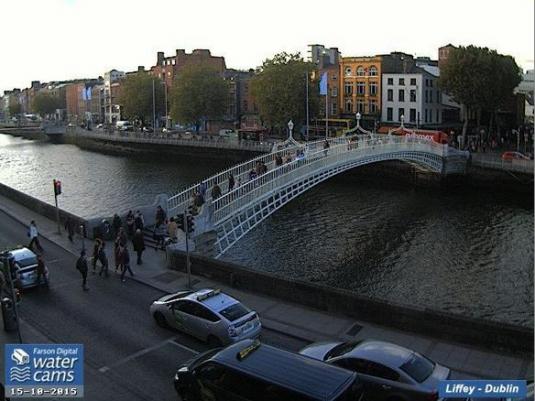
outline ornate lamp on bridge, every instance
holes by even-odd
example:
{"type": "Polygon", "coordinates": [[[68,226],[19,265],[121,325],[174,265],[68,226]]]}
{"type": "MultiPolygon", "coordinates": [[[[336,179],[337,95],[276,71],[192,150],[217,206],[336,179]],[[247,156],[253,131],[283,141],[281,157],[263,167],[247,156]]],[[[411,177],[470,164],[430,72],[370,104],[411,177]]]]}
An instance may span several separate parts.
{"type": "Polygon", "coordinates": [[[403,114],[402,114],[400,118],[401,124],[401,129],[404,129],[404,122],[405,118],[403,114]]]}
{"type": "Polygon", "coordinates": [[[360,122],[361,116],[360,112],[358,112],[356,113],[357,129],[360,129],[360,122]]]}
{"type": "Polygon", "coordinates": [[[289,120],[288,124],[289,133],[288,142],[293,142],[295,141],[293,137],[293,132],[294,124],[292,120],[289,120]]]}

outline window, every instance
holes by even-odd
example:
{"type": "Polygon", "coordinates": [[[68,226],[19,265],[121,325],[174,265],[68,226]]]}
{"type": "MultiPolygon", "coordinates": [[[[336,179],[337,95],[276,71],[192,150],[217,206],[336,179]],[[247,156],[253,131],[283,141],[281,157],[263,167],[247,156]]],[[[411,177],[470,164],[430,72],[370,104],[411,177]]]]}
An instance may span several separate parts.
{"type": "Polygon", "coordinates": [[[357,82],[357,94],[360,95],[364,95],[365,93],[365,82],[357,82]]]}
{"type": "Polygon", "coordinates": [[[434,363],[424,357],[414,353],[407,362],[400,366],[401,371],[402,370],[419,383],[423,382],[425,380],[430,376],[434,369],[434,363]]]}
{"type": "Polygon", "coordinates": [[[205,320],[207,320],[211,322],[216,322],[220,320],[220,318],[215,314],[211,311],[209,310],[205,307],[201,305],[197,305],[197,310],[198,308],[196,315],[197,316],[205,320]]]}
{"type": "Polygon", "coordinates": [[[372,100],[369,104],[369,112],[373,114],[373,113],[377,113],[378,109],[377,104],[377,102],[372,100]]]}
{"type": "Polygon", "coordinates": [[[439,103],[441,102],[440,91],[436,91],[436,102],[439,103]]]}
{"type": "Polygon", "coordinates": [[[347,76],[351,76],[352,72],[351,67],[346,67],[345,70],[345,75],[347,76]]]}
{"type": "Polygon", "coordinates": [[[404,78],[399,78],[399,85],[403,85],[403,86],[405,85],[405,81],[404,78]]]}
{"type": "Polygon", "coordinates": [[[195,315],[196,310],[196,304],[190,301],[178,301],[180,302],[175,303],[173,307],[173,308],[190,315],[195,315]]]}
{"type": "Polygon", "coordinates": [[[412,89],[410,91],[410,101],[412,102],[416,102],[416,90],[412,89]]]}
{"type": "Polygon", "coordinates": [[[351,96],[353,91],[353,86],[351,82],[347,82],[347,80],[344,85],[344,94],[347,96],[351,96]]]}
{"type": "Polygon", "coordinates": [[[440,114],[439,109],[436,109],[436,123],[439,123],[440,121],[440,114]]]}
{"type": "Polygon", "coordinates": [[[416,78],[411,78],[410,81],[410,85],[415,86],[416,84],[416,78]]]}
{"type": "Polygon", "coordinates": [[[364,76],[365,74],[365,69],[361,66],[360,65],[357,69],[357,76],[364,76]]]}
{"type": "MultiPolygon", "coordinates": [[[[425,114],[424,112],[425,117],[425,121],[427,124],[428,120],[428,111],[429,110],[425,109],[425,114]]],[[[426,93],[427,95],[427,90],[426,93]]]]}
{"type": "Polygon", "coordinates": [[[403,102],[404,102],[404,93],[405,93],[404,89],[400,89],[398,93],[398,101],[403,102]]]}
{"type": "Polygon", "coordinates": [[[429,103],[433,103],[433,91],[431,90],[429,90],[429,103]]]}
{"type": "Polygon", "coordinates": [[[219,313],[227,319],[232,322],[250,313],[250,309],[249,309],[242,304],[240,303],[236,303],[220,311],[219,313]]]}
{"type": "Polygon", "coordinates": [[[365,102],[362,100],[358,100],[357,103],[357,112],[364,114],[365,112],[365,102]]]}
{"type": "Polygon", "coordinates": [[[336,102],[332,102],[331,105],[331,115],[336,115],[338,112],[337,108],[337,104],[336,102]]]}
{"type": "Polygon", "coordinates": [[[429,101],[428,94],[428,90],[425,90],[425,103],[428,103],[429,101]]]}
{"type": "Polygon", "coordinates": [[[393,78],[388,78],[387,80],[387,84],[389,85],[393,85],[393,78]]]}
{"type": "Polygon", "coordinates": [[[368,365],[367,369],[369,374],[373,376],[381,378],[392,381],[397,381],[399,378],[399,374],[393,370],[381,364],[369,361],[368,360],[368,365]]]}
{"type": "Polygon", "coordinates": [[[338,89],[337,87],[333,87],[332,89],[331,87],[331,97],[337,97],[338,95],[338,89]]]}
{"type": "Polygon", "coordinates": [[[369,70],[369,75],[372,76],[377,76],[377,68],[375,66],[371,66],[369,70]]]}
{"type": "Polygon", "coordinates": [[[393,121],[393,108],[389,107],[387,109],[387,121],[393,121]]]}
{"type": "Polygon", "coordinates": [[[389,101],[393,101],[393,89],[388,89],[387,94],[387,100],[389,101]]]}
{"type": "Polygon", "coordinates": [[[353,109],[352,104],[352,102],[349,98],[345,103],[345,112],[348,113],[352,113],[353,109]]]}
{"type": "Polygon", "coordinates": [[[378,86],[376,82],[371,82],[369,85],[369,94],[372,96],[376,96],[377,94],[377,92],[378,86]]]}
{"type": "Polygon", "coordinates": [[[410,122],[415,122],[416,120],[416,109],[412,108],[410,110],[410,122]]]}
{"type": "Polygon", "coordinates": [[[404,108],[399,108],[398,111],[398,121],[400,121],[401,123],[402,117],[403,115],[403,118],[405,113],[404,108]]]}
{"type": "Polygon", "coordinates": [[[430,79],[429,82],[429,86],[432,87],[433,87],[434,83],[434,81],[430,79]]]}
{"type": "Polygon", "coordinates": [[[334,80],[337,80],[337,74],[332,74],[332,78],[330,79],[334,80]]]}

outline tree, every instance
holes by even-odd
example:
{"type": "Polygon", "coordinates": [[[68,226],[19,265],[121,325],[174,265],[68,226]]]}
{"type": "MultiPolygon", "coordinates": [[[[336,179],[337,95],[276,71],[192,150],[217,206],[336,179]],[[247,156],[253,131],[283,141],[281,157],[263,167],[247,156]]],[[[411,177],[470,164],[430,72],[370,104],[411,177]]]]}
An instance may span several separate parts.
{"type": "Polygon", "coordinates": [[[63,108],[59,97],[49,93],[41,92],[37,94],[33,100],[33,107],[34,111],[42,116],[55,113],[56,109],[60,109],[63,108]]]}
{"type": "Polygon", "coordinates": [[[22,109],[21,105],[18,101],[14,100],[11,100],[9,104],[9,113],[12,117],[21,113],[21,109],[22,109]]]}
{"type": "Polygon", "coordinates": [[[284,131],[290,118],[298,125],[306,120],[306,79],[309,79],[309,105],[310,115],[316,115],[319,107],[319,89],[317,80],[309,78],[315,66],[311,63],[305,62],[299,53],[293,54],[282,52],[269,59],[265,60],[257,75],[252,79],[252,93],[258,105],[260,114],[263,120],[270,125],[273,130],[284,131]]]}
{"type": "Polygon", "coordinates": [[[152,76],[145,72],[140,72],[127,76],[121,83],[121,91],[119,97],[119,103],[122,107],[122,113],[125,118],[129,120],[134,120],[139,119],[143,124],[147,121],[153,121],[153,83],[154,85],[154,100],[156,118],[165,111],[165,97],[163,83],[161,79],[152,76]]]}
{"type": "Polygon", "coordinates": [[[223,79],[215,69],[205,65],[192,65],[185,68],[177,78],[170,92],[170,114],[173,119],[182,123],[191,124],[195,124],[197,132],[202,120],[216,119],[222,116],[227,109],[229,97],[229,83],[223,79]]]}
{"type": "Polygon", "coordinates": [[[496,51],[473,46],[453,48],[446,62],[441,69],[439,84],[442,89],[452,96],[454,100],[464,106],[463,142],[466,143],[466,134],[468,123],[468,117],[471,110],[476,111],[478,116],[478,126],[482,111],[489,111],[492,118],[497,109],[508,101],[514,90],[521,80],[520,70],[513,58],[509,56],[500,55],[496,51]]]}

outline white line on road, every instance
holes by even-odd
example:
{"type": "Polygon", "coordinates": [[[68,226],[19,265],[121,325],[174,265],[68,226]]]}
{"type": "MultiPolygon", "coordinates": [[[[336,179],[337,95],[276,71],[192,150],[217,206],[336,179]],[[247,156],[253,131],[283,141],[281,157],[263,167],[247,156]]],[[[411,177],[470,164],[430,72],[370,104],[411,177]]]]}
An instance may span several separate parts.
{"type": "Polygon", "coordinates": [[[194,354],[195,355],[199,354],[199,351],[194,350],[182,344],[175,342],[176,341],[172,341],[169,343],[194,354]]]}

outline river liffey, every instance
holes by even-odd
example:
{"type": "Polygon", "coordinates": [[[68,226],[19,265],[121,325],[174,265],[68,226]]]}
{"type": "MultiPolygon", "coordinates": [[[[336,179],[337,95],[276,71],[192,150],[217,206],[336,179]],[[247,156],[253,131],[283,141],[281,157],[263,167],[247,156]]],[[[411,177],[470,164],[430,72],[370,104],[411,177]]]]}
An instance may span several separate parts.
{"type": "MultiPolygon", "coordinates": [[[[508,193],[494,195],[488,191],[449,192],[437,189],[413,189],[381,177],[364,179],[356,172],[350,172],[313,188],[278,211],[240,241],[222,258],[251,268],[353,291],[362,295],[394,302],[533,327],[533,202],[531,196],[508,193]]],[[[102,216],[152,203],[157,194],[174,192],[231,164],[220,161],[130,156],[115,156],[86,151],[70,145],[25,140],[0,134],[0,182],[48,202],[53,203],[52,178],[62,180],[64,193],[59,200],[62,208],[84,217],[102,216]]]]}

